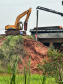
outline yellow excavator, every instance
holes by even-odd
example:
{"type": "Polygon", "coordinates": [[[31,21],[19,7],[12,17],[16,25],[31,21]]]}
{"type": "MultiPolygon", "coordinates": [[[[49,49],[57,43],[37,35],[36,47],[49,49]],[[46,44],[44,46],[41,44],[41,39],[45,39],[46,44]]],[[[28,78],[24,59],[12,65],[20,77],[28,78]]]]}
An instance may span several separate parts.
{"type": "Polygon", "coordinates": [[[29,8],[28,10],[17,16],[16,21],[15,21],[15,25],[6,25],[5,28],[6,31],[5,31],[6,35],[19,35],[20,34],[20,30],[22,30],[23,29],[23,23],[20,20],[23,16],[26,15],[26,18],[24,22],[24,29],[25,31],[27,30],[27,22],[28,22],[28,20],[31,13],[32,8],[29,8]],[[27,14],[27,15],[26,14],[27,14]]]}

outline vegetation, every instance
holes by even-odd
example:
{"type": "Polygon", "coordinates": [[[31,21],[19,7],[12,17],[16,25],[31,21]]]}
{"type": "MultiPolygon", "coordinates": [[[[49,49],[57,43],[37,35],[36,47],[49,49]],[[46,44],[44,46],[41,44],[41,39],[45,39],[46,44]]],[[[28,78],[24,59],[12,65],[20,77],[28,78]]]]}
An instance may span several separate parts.
{"type": "MultiPolygon", "coordinates": [[[[43,84],[41,80],[42,78],[43,80],[43,76],[37,75],[39,74],[33,74],[35,75],[31,75],[30,83],[28,83],[28,74],[27,77],[26,84],[43,84]]],[[[9,76],[4,75],[6,76],[0,76],[0,84],[10,84],[10,76],[8,75],[9,76]]],[[[24,75],[16,75],[15,82],[15,84],[25,84],[24,81],[24,75]]],[[[57,84],[59,83],[56,83],[55,78],[50,77],[46,77],[46,79],[45,84],[57,84]]],[[[13,82],[13,84],[14,84],[14,83],[13,82]]]]}
{"type": "Polygon", "coordinates": [[[26,38],[34,39],[34,37],[30,36],[26,36],[26,38]]]}
{"type": "MultiPolygon", "coordinates": [[[[0,71],[2,72],[2,70],[6,69],[5,70],[7,70],[7,68],[8,66],[11,66],[11,68],[13,68],[13,65],[15,63],[15,60],[17,60],[18,59],[20,61],[20,63],[22,63],[22,61],[21,61],[21,57],[24,57],[26,53],[25,54],[24,47],[23,47],[23,40],[24,40],[23,37],[21,35],[18,35],[18,36],[13,36],[11,35],[11,36],[7,36],[6,38],[8,39],[4,43],[2,47],[0,47],[0,67],[1,67],[1,70],[0,71]],[[2,69],[3,67],[4,69],[2,69]],[[4,62],[3,62],[4,61],[4,62]]],[[[4,72],[4,71],[3,72],[4,72]]],[[[6,72],[6,71],[5,72],[6,72]]]]}
{"type": "MultiPolygon", "coordinates": [[[[36,74],[32,75],[30,75],[30,71],[29,72],[29,74],[27,74],[26,67],[25,65],[24,70],[24,75],[19,75],[19,72],[16,76],[16,69],[17,71],[16,65],[17,67],[17,62],[15,62],[13,69],[13,73],[11,78],[8,74],[8,77],[7,75],[3,76],[4,75],[0,76],[0,83],[3,84],[59,84],[57,83],[56,82],[54,76],[53,78],[51,77],[44,76],[36,74]]],[[[30,68],[30,58],[28,63],[29,67],[30,68]]],[[[30,69],[27,69],[29,70],[30,70],[30,69]]]]}
{"type": "MultiPolygon", "coordinates": [[[[15,36],[11,35],[9,36],[0,36],[0,38],[1,38],[5,37],[6,39],[3,44],[4,45],[0,47],[0,72],[4,72],[4,68],[6,73],[7,72],[7,68],[10,68],[8,67],[13,68],[13,64],[15,64],[15,60],[17,60],[17,58],[22,65],[21,57],[23,57],[24,59],[24,57],[27,53],[28,52],[24,50],[23,43],[25,35],[24,37],[21,35],[19,35],[15,36]],[[4,61],[4,62],[3,63],[3,61],[4,61]]],[[[26,38],[34,39],[33,38],[32,36],[26,36],[26,38]]],[[[12,70],[13,70],[13,69],[12,68],[12,70]]]]}
{"type": "Polygon", "coordinates": [[[0,36],[0,38],[7,37],[3,35],[4,36],[0,36]]]}
{"type": "MultiPolygon", "coordinates": [[[[51,47],[48,51],[49,62],[48,60],[48,62],[45,60],[44,59],[44,64],[40,65],[38,65],[38,68],[41,68],[39,69],[43,71],[43,75],[47,75],[46,74],[49,76],[56,77],[54,78],[58,81],[56,82],[61,81],[62,81],[63,78],[63,56],[62,52],[61,54],[59,50],[55,49],[53,48],[55,47],[51,47]]],[[[62,82],[62,83],[63,83],[63,82],[62,82]]]]}
{"type": "MultiPolygon", "coordinates": [[[[13,35],[9,36],[6,37],[7,39],[4,43],[2,47],[0,47],[0,72],[4,72],[4,69],[6,73],[7,71],[9,75],[8,76],[4,75],[6,76],[0,76],[0,83],[3,84],[63,84],[62,79],[63,81],[63,56],[62,52],[61,54],[59,50],[55,49],[54,48],[52,45],[50,49],[49,47],[48,53],[49,61],[44,60],[44,64],[40,65],[38,63],[38,69],[39,67],[41,71],[42,69],[43,75],[39,75],[37,74],[31,75],[30,66],[31,57],[29,60],[28,65],[28,70],[25,64],[24,70],[23,74],[24,72],[24,74],[20,76],[19,74],[19,70],[17,75],[17,66],[18,60],[21,64],[22,62],[20,59],[26,55],[26,52],[24,51],[23,44],[24,39],[23,36],[20,35],[16,36],[11,36],[13,35]]],[[[31,39],[34,37],[26,36],[26,38],[31,38],[31,39]]]]}
{"type": "Polygon", "coordinates": [[[0,36],[1,39],[3,37],[1,36],[0,36]]]}
{"type": "Polygon", "coordinates": [[[17,61],[14,65],[13,74],[11,79],[10,84],[16,84],[15,81],[16,75],[16,71],[17,61]]]}

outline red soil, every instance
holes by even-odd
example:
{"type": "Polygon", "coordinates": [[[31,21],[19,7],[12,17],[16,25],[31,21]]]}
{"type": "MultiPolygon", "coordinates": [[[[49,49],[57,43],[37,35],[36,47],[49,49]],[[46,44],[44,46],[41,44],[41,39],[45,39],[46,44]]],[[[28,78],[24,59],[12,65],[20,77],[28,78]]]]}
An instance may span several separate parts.
{"type": "Polygon", "coordinates": [[[31,72],[34,73],[42,73],[38,70],[40,69],[37,69],[37,64],[39,64],[43,63],[44,58],[46,60],[48,60],[47,56],[47,52],[48,48],[44,46],[45,45],[41,43],[31,39],[25,39],[24,42],[24,46],[25,50],[27,53],[27,54],[23,60],[23,58],[21,59],[23,62],[22,66],[21,64],[18,64],[18,68],[22,70],[24,67],[26,63],[26,66],[28,62],[30,57],[31,57],[31,63],[30,61],[31,68],[31,72]]]}

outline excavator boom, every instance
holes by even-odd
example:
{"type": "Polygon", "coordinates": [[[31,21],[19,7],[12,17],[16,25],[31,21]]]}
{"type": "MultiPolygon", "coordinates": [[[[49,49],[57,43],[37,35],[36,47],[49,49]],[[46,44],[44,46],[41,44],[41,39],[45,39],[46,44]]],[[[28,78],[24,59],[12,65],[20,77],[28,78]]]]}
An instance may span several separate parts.
{"type": "Polygon", "coordinates": [[[27,14],[25,21],[26,23],[28,19],[32,9],[30,7],[29,10],[28,10],[17,16],[15,23],[15,27],[17,27],[17,23],[18,24],[20,19],[25,15],[27,14]]]}
{"type": "Polygon", "coordinates": [[[31,9],[32,11],[31,7],[28,11],[25,21],[27,23],[28,20],[31,13],[31,9]]]}

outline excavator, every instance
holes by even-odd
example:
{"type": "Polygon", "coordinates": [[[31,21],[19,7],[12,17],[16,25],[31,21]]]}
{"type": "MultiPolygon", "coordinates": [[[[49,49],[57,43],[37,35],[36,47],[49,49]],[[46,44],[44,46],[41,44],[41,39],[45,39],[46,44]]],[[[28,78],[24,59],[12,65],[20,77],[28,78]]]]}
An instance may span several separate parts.
{"type": "Polygon", "coordinates": [[[28,20],[31,13],[32,8],[30,8],[26,11],[21,14],[17,16],[16,21],[15,21],[15,25],[6,25],[5,28],[6,31],[5,31],[6,35],[20,35],[20,30],[22,30],[23,29],[23,23],[20,21],[21,18],[26,15],[26,18],[24,22],[24,30],[25,30],[25,32],[27,31],[27,22],[28,22],[28,20]],[[27,15],[26,14],[27,14],[27,15]]]}

